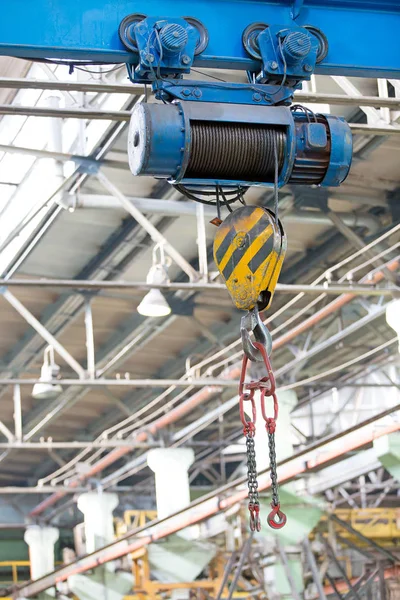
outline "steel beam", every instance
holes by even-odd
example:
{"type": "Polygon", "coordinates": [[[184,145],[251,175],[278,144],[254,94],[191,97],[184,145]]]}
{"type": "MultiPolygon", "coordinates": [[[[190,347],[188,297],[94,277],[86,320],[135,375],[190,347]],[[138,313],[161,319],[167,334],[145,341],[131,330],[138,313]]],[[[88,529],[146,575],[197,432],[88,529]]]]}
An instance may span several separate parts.
{"type": "Polygon", "coordinates": [[[21,396],[21,392],[20,385],[16,384],[13,390],[13,397],[14,411],[13,418],[14,416],[15,438],[16,442],[22,442],[22,419],[21,396]]]}
{"type": "MultiPolygon", "coordinates": [[[[85,493],[94,489],[90,486],[83,486],[74,488],[74,489],[63,486],[54,486],[48,485],[46,486],[23,487],[21,486],[10,486],[0,487],[0,495],[30,494],[35,495],[47,494],[56,491],[61,490],[67,494],[85,493]]],[[[117,487],[113,486],[108,489],[108,491],[119,492],[131,492],[135,489],[135,486],[119,486],[117,487]]],[[[0,524],[0,531],[4,528],[3,524],[0,524]]],[[[26,522],[22,527],[26,529],[26,522]]]]}
{"type": "Polygon", "coordinates": [[[398,563],[398,558],[391,552],[378,544],[373,540],[365,536],[361,533],[353,528],[346,522],[340,519],[336,515],[332,514],[328,517],[336,523],[353,535],[358,538],[361,542],[366,544],[375,550],[385,558],[389,560],[394,564],[398,563]]]}
{"type": "Polygon", "coordinates": [[[340,215],[330,210],[327,213],[332,222],[342,234],[356,249],[364,249],[364,252],[367,257],[372,259],[372,264],[377,267],[382,269],[386,279],[388,279],[393,283],[397,283],[397,275],[385,268],[384,261],[376,257],[374,250],[365,247],[365,243],[357,233],[349,228],[340,215]]]}
{"type": "Polygon", "coordinates": [[[136,84],[118,84],[114,82],[71,81],[51,80],[44,79],[42,80],[36,79],[22,78],[0,77],[0,88],[7,89],[28,89],[51,90],[57,90],[71,92],[96,93],[121,93],[126,94],[141,95],[145,93],[145,86],[136,84]]]}
{"type": "Polygon", "coordinates": [[[131,116],[130,111],[122,110],[117,110],[111,111],[99,109],[77,108],[57,108],[34,106],[25,106],[10,104],[8,105],[0,105],[0,114],[4,115],[44,117],[59,118],[71,118],[91,120],[129,121],[131,116]]]}
{"type": "MultiPolygon", "coordinates": [[[[226,292],[226,285],[221,283],[185,282],[172,282],[164,284],[150,284],[146,282],[136,282],[119,280],[78,280],[37,278],[39,279],[0,279],[0,287],[22,287],[73,289],[79,291],[108,290],[113,289],[147,291],[151,289],[157,289],[168,291],[188,290],[193,291],[221,291],[226,292]]],[[[276,287],[277,292],[291,294],[304,293],[317,295],[321,293],[332,295],[351,293],[355,295],[396,296],[400,294],[400,288],[395,286],[387,287],[377,287],[367,284],[328,284],[324,285],[282,284],[278,283],[276,287]]]]}
{"type": "Polygon", "coordinates": [[[339,592],[336,586],[335,580],[332,578],[328,572],[327,571],[325,575],[329,582],[332,588],[336,598],[339,600],[343,600],[343,598],[341,594],[339,592]]]}
{"type": "Polygon", "coordinates": [[[8,428],[1,420],[0,423],[0,432],[10,441],[8,442],[12,442],[15,438],[13,434],[8,428]]]}
{"type": "Polygon", "coordinates": [[[91,301],[90,299],[86,299],[85,304],[85,316],[84,320],[85,326],[86,348],[87,352],[87,374],[90,379],[94,379],[96,377],[95,360],[94,332],[93,319],[91,301]]]}
{"type": "Polygon", "coordinates": [[[320,540],[324,545],[328,555],[329,555],[337,569],[340,573],[349,588],[350,597],[352,597],[356,600],[362,600],[357,590],[354,589],[348,576],[345,570],[336,556],[335,552],[333,548],[328,541],[323,538],[323,536],[320,536],[320,540]]]}
{"type": "MultiPolygon", "coordinates": [[[[138,84],[120,84],[113,82],[102,82],[80,81],[43,80],[24,78],[0,77],[0,88],[5,89],[24,89],[57,90],[71,92],[96,93],[106,93],[110,94],[119,93],[126,94],[141,95],[145,93],[145,87],[138,84]]],[[[295,101],[309,103],[358,106],[360,105],[360,97],[355,95],[316,93],[301,91],[295,93],[294,97],[295,101]]],[[[374,96],[366,96],[362,95],[362,105],[378,108],[400,109],[400,99],[374,96]]]]}
{"type": "MultiPolygon", "coordinates": [[[[51,449],[73,449],[77,450],[89,448],[98,449],[109,449],[129,446],[133,449],[144,449],[156,447],[160,447],[160,443],[149,441],[145,443],[136,442],[133,438],[128,437],[123,439],[97,440],[93,441],[82,441],[61,442],[50,439],[38,442],[21,441],[5,442],[0,442],[0,449],[10,449],[36,451],[45,451],[51,449]]],[[[213,442],[205,441],[192,441],[191,444],[195,447],[213,447],[213,442]]],[[[49,489],[50,494],[55,489],[49,489]]]]}
{"type": "MultiPolygon", "coordinates": [[[[112,63],[137,62],[137,56],[125,50],[118,36],[118,28],[123,18],[133,12],[131,0],[118,0],[100,5],[94,0],[87,0],[83,3],[66,2],[57,5],[57,19],[49,8],[48,0],[21,0],[9,4],[1,19],[0,28],[0,54],[31,59],[50,57],[64,59],[94,61],[112,63]]],[[[329,41],[329,55],[316,68],[317,74],[399,78],[398,52],[395,43],[400,26],[400,15],[398,4],[392,0],[387,0],[382,7],[378,2],[369,3],[366,10],[363,0],[352,0],[351,3],[341,1],[297,3],[296,25],[310,24],[321,29],[329,41]],[[374,44],[355,44],[354,40],[362,40],[366,30],[374,32],[374,44]]],[[[227,12],[225,2],[214,2],[212,10],[207,2],[196,4],[192,17],[198,18],[209,31],[209,43],[205,51],[195,58],[194,67],[226,68],[255,71],[259,69],[259,63],[248,56],[240,42],[245,24],[262,21],[290,26],[293,21],[293,3],[265,1],[261,6],[258,2],[241,0],[231,5],[227,12]]],[[[158,0],[138,0],[134,7],[135,12],[156,16],[179,17],[186,13],[183,3],[167,4],[158,0]]]]}
{"type": "Polygon", "coordinates": [[[77,374],[82,380],[86,376],[85,371],[64,347],[34,316],[10,291],[0,287],[0,294],[20,315],[47,343],[54,348],[54,349],[77,374]]]}
{"type": "MultiPolygon", "coordinates": [[[[25,89],[56,90],[70,92],[97,93],[105,93],[110,94],[119,93],[126,94],[141,95],[145,93],[145,87],[138,84],[120,84],[112,82],[69,81],[51,80],[43,80],[23,78],[0,77],[0,89],[25,89]]],[[[360,106],[360,96],[349,94],[334,94],[316,93],[301,91],[295,93],[294,100],[300,102],[322,104],[327,104],[349,106],[360,106]]],[[[362,95],[362,105],[377,108],[388,108],[394,110],[400,109],[400,99],[396,98],[362,95]]]]}
{"type": "MultiPolygon", "coordinates": [[[[388,98],[362,95],[362,99],[357,95],[353,95],[316,93],[302,92],[296,92],[294,96],[294,101],[298,101],[308,103],[326,104],[346,106],[355,106],[359,107],[361,102],[363,106],[378,108],[387,108],[395,110],[400,108],[400,98],[388,98]]],[[[1,86],[1,78],[0,80],[0,88],[1,86]]]]}
{"type": "Polygon", "coordinates": [[[290,587],[291,595],[293,596],[293,600],[301,600],[300,594],[297,589],[294,577],[290,567],[289,561],[283,545],[279,540],[279,538],[276,538],[276,543],[277,543],[280,556],[283,568],[290,587]]]}
{"type": "MultiPolygon", "coordinates": [[[[105,167],[125,170],[129,170],[128,162],[106,159],[99,161],[90,156],[86,156],[66,153],[49,150],[23,147],[19,146],[0,144],[0,152],[23,155],[34,156],[38,158],[51,159],[64,162],[72,161],[80,166],[97,166],[101,165],[105,167]]],[[[71,199],[71,194],[65,194],[65,198],[71,199]]],[[[69,206],[73,209],[73,205],[69,206]]]]}
{"type": "Polygon", "coordinates": [[[327,600],[324,590],[323,586],[316,561],[314,555],[312,551],[310,543],[307,536],[303,541],[303,546],[307,560],[311,570],[314,582],[316,586],[318,593],[318,598],[321,600],[327,600]]]}
{"type": "MultiPolygon", "coordinates": [[[[195,218],[198,204],[191,201],[178,201],[153,198],[125,197],[131,203],[144,213],[161,214],[168,216],[191,216],[195,218]]],[[[114,197],[109,195],[76,193],[78,194],[64,194],[63,203],[73,209],[83,208],[96,209],[117,209],[122,207],[120,201],[114,197]]],[[[322,212],[306,210],[292,210],[281,217],[284,223],[303,223],[311,225],[331,225],[331,219],[322,212]]],[[[368,213],[339,212],[338,214],[345,224],[354,228],[359,227],[366,228],[372,233],[377,232],[381,226],[379,219],[368,213]]],[[[217,214],[214,206],[204,206],[204,216],[211,219],[217,214]]],[[[337,197],[333,193],[333,198],[337,197]]]]}
{"type": "Polygon", "coordinates": [[[349,123],[350,128],[353,134],[376,136],[383,136],[400,135],[400,126],[390,125],[386,125],[378,126],[380,125],[357,124],[349,123]]]}
{"type": "Polygon", "coordinates": [[[363,317],[324,341],[314,346],[306,352],[301,354],[296,358],[276,370],[275,375],[277,378],[287,372],[291,371],[296,367],[301,366],[304,362],[308,361],[315,356],[323,352],[347,337],[355,333],[375,320],[385,314],[386,309],[386,305],[383,306],[375,307],[370,313],[363,317]]]}
{"type": "Polygon", "coordinates": [[[156,244],[162,245],[164,250],[174,261],[188,276],[191,282],[199,279],[199,275],[195,269],[190,264],[173,246],[164,236],[144,215],[139,209],[133,206],[125,195],[121,193],[119,189],[100,171],[96,176],[100,182],[112,195],[118,199],[121,204],[126,210],[145,230],[156,244]]]}
{"type": "MultiPolygon", "coordinates": [[[[217,379],[204,377],[206,378],[193,379],[189,378],[183,379],[135,379],[123,378],[107,379],[103,378],[95,379],[58,379],[54,381],[62,386],[94,387],[118,387],[167,388],[171,386],[182,387],[200,387],[215,386],[227,388],[232,387],[237,387],[239,381],[230,379],[217,379]]],[[[32,386],[41,380],[34,378],[0,378],[0,385],[23,385],[32,386]]]]}
{"type": "MultiPolygon", "coordinates": [[[[47,107],[12,105],[0,105],[0,115],[32,116],[39,117],[64,118],[62,119],[72,118],[90,120],[102,120],[126,122],[130,120],[131,115],[131,111],[110,111],[98,109],[74,108],[53,108],[47,107]]],[[[377,136],[400,135],[400,127],[393,125],[373,125],[353,123],[348,123],[353,134],[377,136]]]]}
{"type": "Polygon", "coordinates": [[[380,121],[380,113],[375,108],[371,107],[367,107],[363,104],[362,99],[362,95],[354,84],[346,77],[333,75],[332,78],[337,84],[340,87],[348,94],[359,98],[360,106],[361,110],[367,115],[369,123],[376,123],[380,121]]]}

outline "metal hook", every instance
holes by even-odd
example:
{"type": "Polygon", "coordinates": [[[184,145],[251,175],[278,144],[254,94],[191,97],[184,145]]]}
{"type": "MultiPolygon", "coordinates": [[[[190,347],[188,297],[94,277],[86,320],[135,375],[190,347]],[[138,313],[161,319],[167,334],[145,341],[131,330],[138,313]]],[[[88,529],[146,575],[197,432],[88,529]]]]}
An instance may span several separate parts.
{"type": "Polygon", "coordinates": [[[269,357],[272,350],[272,338],[269,331],[261,319],[257,306],[247,312],[241,319],[241,325],[240,329],[243,349],[247,357],[252,361],[261,362],[264,360],[261,352],[253,344],[250,337],[250,333],[252,332],[256,341],[263,345],[269,357]]]}
{"type": "Polygon", "coordinates": [[[287,521],[286,515],[280,509],[280,504],[274,505],[273,503],[271,504],[272,510],[267,517],[268,525],[273,529],[280,529],[284,527],[287,521]]]}

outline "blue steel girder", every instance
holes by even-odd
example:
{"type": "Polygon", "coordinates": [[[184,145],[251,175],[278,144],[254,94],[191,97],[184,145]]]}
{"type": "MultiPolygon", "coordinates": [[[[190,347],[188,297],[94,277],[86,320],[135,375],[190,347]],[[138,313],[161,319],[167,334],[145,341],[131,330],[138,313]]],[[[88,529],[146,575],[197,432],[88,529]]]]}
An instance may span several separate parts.
{"type": "Polygon", "coordinates": [[[251,23],[258,22],[288,26],[292,24],[316,26],[324,32],[329,42],[329,54],[316,68],[316,74],[400,78],[400,45],[398,39],[400,28],[400,0],[305,0],[301,3],[290,0],[234,0],[229,3],[225,0],[193,0],[190,4],[181,0],[168,1],[158,0],[83,0],[79,2],[60,0],[2,0],[3,8],[0,21],[0,54],[29,58],[51,58],[94,61],[110,63],[123,62],[137,63],[137,55],[125,50],[119,38],[118,29],[123,18],[132,13],[141,13],[149,16],[166,17],[190,16],[199,19],[206,27],[210,36],[208,48],[193,61],[195,67],[225,68],[254,71],[259,70],[259,63],[247,55],[242,44],[242,30],[251,23]],[[292,15],[298,13],[296,20],[292,21],[292,15]]]}

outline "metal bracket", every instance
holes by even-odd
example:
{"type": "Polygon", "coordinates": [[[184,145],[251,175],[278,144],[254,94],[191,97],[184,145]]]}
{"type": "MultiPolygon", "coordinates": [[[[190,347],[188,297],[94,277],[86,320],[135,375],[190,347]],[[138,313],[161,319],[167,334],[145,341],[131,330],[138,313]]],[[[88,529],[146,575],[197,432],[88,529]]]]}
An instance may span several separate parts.
{"type": "Polygon", "coordinates": [[[215,102],[222,103],[264,105],[264,106],[277,104],[289,106],[293,100],[293,96],[295,88],[264,84],[220,83],[213,83],[194,80],[177,81],[175,80],[157,81],[152,84],[156,99],[170,101],[173,99],[188,100],[200,102],[215,102]]]}

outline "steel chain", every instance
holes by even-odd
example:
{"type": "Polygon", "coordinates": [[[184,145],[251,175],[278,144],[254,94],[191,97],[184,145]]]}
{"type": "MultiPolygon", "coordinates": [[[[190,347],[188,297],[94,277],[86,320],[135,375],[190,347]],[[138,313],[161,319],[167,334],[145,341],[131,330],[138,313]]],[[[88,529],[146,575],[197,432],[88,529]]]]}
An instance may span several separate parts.
{"type": "Polygon", "coordinates": [[[269,456],[270,464],[270,477],[271,481],[272,503],[275,506],[280,505],[279,498],[277,479],[277,466],[276,461],[275,438],[275,433],[268,433],[269,456]]]}
{"type": "Polygon", "coordinates": [[[262,344],[255,342],[254,344],[260,351],[263,357],[267,372],[267,376],[262,378],[257,382],[253,381],[245,385],[245,377],[248,358],[245,354],[243,360],[239,387],[240,401],[240,414],[244,429],[243,430],[246,440],[248,487],[249,508],[250,516],[250,529],[260,531],[261,527],[259,516],[260,509],[254,439],[256,415],[254,396],[256,390],[261,391],[261,409],[268,436],[272,500],[271,505],[272,510],[268,516],[268,526],[278,530],[286,524],[286,516],[280,509],[279,492],[278,488],[275,437],[276,421],[278,417],[278,402],[275,393],[275,382],[269,358],[262,344]],[[274,408],[274,417],[267,417],[265,406],[265,397],[272,397],[274,408]],[[250,401],[252,408],[252,420],[248,420],[244,413],[244,401],[250,401]]]}
{"type": "Polygon", "coordinates": [[[247,427],[245,431],[246,439],[247,464],[248,492],[249,503],[248,506],[250,514],[250,527],[252,531],[261,531],[261,524],[259,516],[259,499],[258,488],[257,473],[255,449],[254,436],[255,431],[254,428],[247,427]]]}

